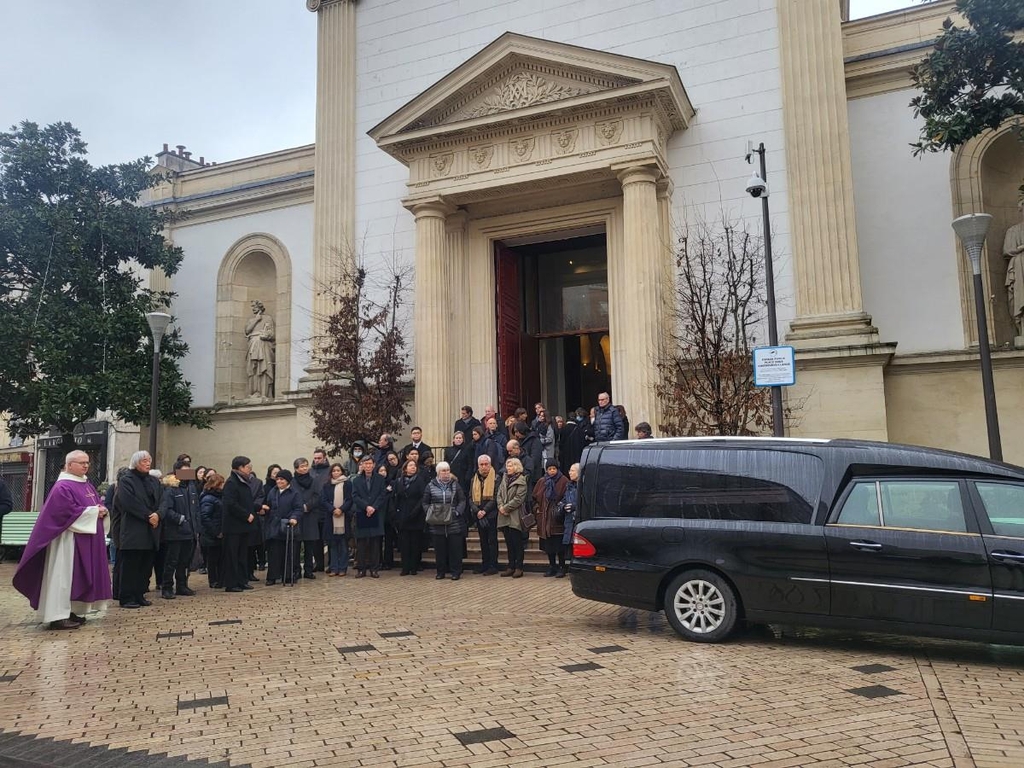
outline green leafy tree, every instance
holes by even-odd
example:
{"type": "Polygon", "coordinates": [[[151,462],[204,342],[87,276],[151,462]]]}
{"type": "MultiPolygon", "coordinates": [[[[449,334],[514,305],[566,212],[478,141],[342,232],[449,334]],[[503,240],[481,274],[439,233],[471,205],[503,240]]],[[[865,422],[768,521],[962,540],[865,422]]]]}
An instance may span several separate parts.
{"type": "MultiPolygon", "coordinates": [[[[167,214],[137,204],[141,194],[152,182],[147,159],[94,168],[86,159],[86,144],[71,123],[57,123],[44,127],[27,121],[0,135],[0,411],[12,414],[11,434],[29,438],[56,427],[70,448],[73,428],[103,409],[132,424],[149,422],[152,345],[144,313],[168,304],[173,295],[142,288],[142,270],[156,268],[173,275],[181,261],[181,251],[161,236],[167,214]]],[[[208,426],[207,414],[191,410],[191,392],[176,363],[188,349],[173,330],[162,342],[160,413],[161,421],[208,426]]]]}
{"type": "MultiPolygon", "coordinates": [[[[924,119],[920,141],[913,144],[915,154],[956,149],[987,130],[996,129],[1010,119],[1024,115],[1024,42],[1019,38],[1024,29],[1024,3],[1019,0],[956,0],[956,11],[967,21],[967,26],[959,26],[948,17],[933,50],[914,71],[913,79],[920,92],[911,102],[916,114],[924,119]]],[[[1024,139],[1024,127],[1018,119],[1018,130],[1024,139]]]]}

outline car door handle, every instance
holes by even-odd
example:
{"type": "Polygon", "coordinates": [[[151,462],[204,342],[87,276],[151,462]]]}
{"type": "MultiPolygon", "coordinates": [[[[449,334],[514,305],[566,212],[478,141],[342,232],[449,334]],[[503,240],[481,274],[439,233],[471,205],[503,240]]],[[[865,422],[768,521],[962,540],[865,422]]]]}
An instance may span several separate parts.
{"type": "Polygon", "coordinates": [[[1020,562],[1024,563],[1024,554],[1020,554],[1003,551],[994,551],[989,554],[993,559],[1002,560],[1009,560],[1015,562],[1020,562]]]}
{"type": "Polygon", "coordinates": [[[865,551],[876,551],[881,550],[882,546],[881,544],[874,542],[859,540],[849,542],[851,547],[865,551]]]}

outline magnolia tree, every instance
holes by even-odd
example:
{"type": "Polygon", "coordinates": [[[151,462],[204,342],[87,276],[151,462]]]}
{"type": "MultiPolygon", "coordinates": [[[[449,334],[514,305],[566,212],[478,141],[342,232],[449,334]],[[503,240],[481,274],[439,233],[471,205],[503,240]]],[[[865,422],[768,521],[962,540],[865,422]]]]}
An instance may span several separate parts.
{"type": "Polygon", "coordinates": [[[321,346],[320,361],[325,369],[325,380],[313,393],[313,435],[326,444],[330,455],[337,456],[358,439],[375,438],[381,434],[399,431],[411,421],[408,411],[410,369],[403,330],[407,320],[404,315],[405,303],[411,282],[411,271],[393,259],[384,262],[378,270],[371,273],[362,264],[349,269],[335,290],[336,311],[327,319],[327,342],[321,346]]]}
{"type": "Polygon", "coordinates": [[[767,311],[764,282],[764,254],[761,239],[724,217],[714,224],[699,220],[679,238],[675,262],[673,308],[669,315],[668,347],[660,362],[659,397],[662,403],[663,421],[658,427],[665,435],[751,435],[765,432],[771,425],[771,402],[769,389],[755,387],[751,352],[766,329],[767,311]]]}

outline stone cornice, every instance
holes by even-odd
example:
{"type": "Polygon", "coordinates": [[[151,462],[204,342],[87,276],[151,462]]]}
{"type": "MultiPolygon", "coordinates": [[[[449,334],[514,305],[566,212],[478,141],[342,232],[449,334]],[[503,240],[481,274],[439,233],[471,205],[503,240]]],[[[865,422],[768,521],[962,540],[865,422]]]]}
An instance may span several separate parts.
{"type": "Polygon", "coordinates": [[[306,9],[312,12],[317,12],[333,4],[346,3],[355,4],[357,0],[306,0],[306,9]]]}

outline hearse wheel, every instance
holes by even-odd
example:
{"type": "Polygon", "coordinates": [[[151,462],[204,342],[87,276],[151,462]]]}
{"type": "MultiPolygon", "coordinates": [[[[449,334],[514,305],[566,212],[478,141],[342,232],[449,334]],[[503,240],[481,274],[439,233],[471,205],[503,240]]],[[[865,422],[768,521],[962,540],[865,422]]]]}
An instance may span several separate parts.
{"type": "Polygon", "coordinates": [[[706,570],[697,569],[684,572],[672,581],[665,592],[664,607],[666,617],[676,631],[687,640],[708,643],[720,642],[728,637],[736,626],[738,619],[738,603],[734,590],[721,576],[706,570]]]}

